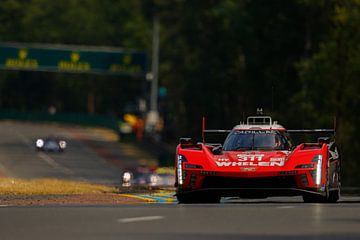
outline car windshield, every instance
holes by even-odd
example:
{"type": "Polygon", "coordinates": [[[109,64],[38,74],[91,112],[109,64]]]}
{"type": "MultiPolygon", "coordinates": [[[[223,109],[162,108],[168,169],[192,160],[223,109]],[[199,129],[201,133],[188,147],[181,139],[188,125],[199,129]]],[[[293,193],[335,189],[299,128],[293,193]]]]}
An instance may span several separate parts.
{"type": "Polygon", "coordinates": [[[288,145],[285,138],[279,133],[275,131],[234,131],[229,135],[225,141],[224,146],[224,151],[250,150],[285,150],[288,145]]]}

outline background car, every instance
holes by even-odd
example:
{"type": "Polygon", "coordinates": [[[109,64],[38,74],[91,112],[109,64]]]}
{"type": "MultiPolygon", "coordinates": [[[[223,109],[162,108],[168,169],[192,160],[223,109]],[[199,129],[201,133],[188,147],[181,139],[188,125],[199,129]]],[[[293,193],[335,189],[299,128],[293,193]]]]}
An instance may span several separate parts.
{"type": "Polygon", "coordinates": [[[123,172],[122,177],[122,187],[134,187],[138,186],[147,187],[173,187],[175,182],[175,176],[173,168],[157,168],[141,167],[137,167],[137,168],[123,172]]]}
{"type": "Polygon", "coordinates": [[[41,138],[37,139],[35,143],[35,146],[37,151],[54,152],[62,152],[66,149],[67,145],[67,142],[64,140],[62,140],[50,137],[48,137],[43,139],[41,138]]]}

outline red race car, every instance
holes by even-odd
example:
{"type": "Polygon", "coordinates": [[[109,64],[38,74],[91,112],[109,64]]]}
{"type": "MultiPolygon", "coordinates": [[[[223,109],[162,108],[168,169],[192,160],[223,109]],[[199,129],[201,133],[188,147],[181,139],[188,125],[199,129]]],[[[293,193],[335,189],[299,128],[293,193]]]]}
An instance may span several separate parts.
{"type": "Polygon", "coordinates": [[[203,119],[203,142],[193,143],[190,138],[181,138],[176,153],[176,195],[179,203],[218,203],[222,197],[259,198],[264,198],[272,196],[294,196],[299,195],[303,197],[304,202],[336,202],[340,196],[340,155],[334,139],[335,130],[329,129],[297,130],[287,130],[268,116],[252,116],[247,118],[247,122],[236,126],[231,130],[205,130],[205,123],[203,119]],[[293,148],[289,135],[299,133],[332,135],[327,137],[319,137],[315,143],[302,143],[293,148]],[[205,134],[224,133],[228,134],[223,144],[205,143],[205,134]]]}

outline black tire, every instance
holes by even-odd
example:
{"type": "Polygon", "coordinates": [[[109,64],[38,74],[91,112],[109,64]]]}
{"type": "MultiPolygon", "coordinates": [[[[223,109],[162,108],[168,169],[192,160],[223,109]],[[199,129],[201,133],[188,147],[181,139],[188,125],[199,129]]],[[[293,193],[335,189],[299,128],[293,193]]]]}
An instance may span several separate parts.
{"type": "Polygon", "coordinates": [[[204,195],[186,194],[176,194],[177,199],[180,205],[181,204],[193,204],[210,203],[220,203],[221,197],[216,195],[204,195]]]}
{"type": "Polygon", "coordinates": [[[316,195],[303,195],[303,201],[306,203],[335,203],[339,200],[340,196],[340,189],[336,189],[338,190],[326,191],[326,196],[316,195]]]}
{"type": "Polygon", "coordinates": [[[329,196],[327,197],[326,202],[331,203],[335,203],[339,200],[340,196],[340,191],[339,189],[337,190],[331,191],[329,192],[329,196]]]}
{"type": "Polygon", "coordinates": [[[340,180],[338,180],[338,186],[337,190],[333,190],[329,191],[329,172],[328,174],[329,169],[327,169],[326,174],[326,185],[325,190],[326,194],[325,196],[317,195],[303,195],[303,201],[306,203],[335,203],[339,200],[340,194],[340,180]]]}
{"type": "Polygon", "coordinates": [[[340,194],[341,190],[340,192],[341,184],[340,175],[340,171],[339,171],[335,174],[337,174],[336,182],[337,188],[336,190],[331,190],[329,193],[327,200],[328,203],[336,203],[340,198],[340,194]]]}
{"type": "MultiPolygon", "coordinates": [[[[339,200],[340,196],[340,189],[341,183],[339,178],[337,178],[337,189],[335,190],[331,190],[327,191],[326,197],[323,200],[323,202],[328,203],[335,203],[339,200]]],[[[329,174],[327,174],[327,181],[329,184],[329,174]]],[[[328,190],[329,186],[327,183],[327,188],[328,190]]]]}
{"type": "Polygon", "coordinates": [[[340,195],[340,191],[338,190],[332,190],[334,191],[329,191],[327,195],[326,196],[312,195],[303,195],[303,201],[306,203],[336,203],[339,199],[340,195]]]}

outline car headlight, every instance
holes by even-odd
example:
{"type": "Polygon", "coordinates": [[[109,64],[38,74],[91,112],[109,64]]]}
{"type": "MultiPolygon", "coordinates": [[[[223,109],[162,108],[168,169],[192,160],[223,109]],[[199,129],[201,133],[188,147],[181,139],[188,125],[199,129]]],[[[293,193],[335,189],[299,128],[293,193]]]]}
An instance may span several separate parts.
{"type": "Polygon", "coordinates": [[[40,139],[37,139],[36,143],[36,147],[41,148],[44,146],[44,140],[40,139]]]}
{"type": "Polygon", "coordinates": [[[123,179],[123,183],[130,183],[132,176],[130,172],[124,172],[123,174],[122,181],[123,179]]]}
{"type": "Polygon", "coordinates": [[[153,173],[150,177],[150,183],[152,186],[157,185],[158,185],[159,181],[160,180],[158,175],[154,174],[153,173]]]}
{"type": "Polygon", "coordinates": [[[179,154],[177,157],[177,170],[178,184],[181,185],[183,184],[183,175],[182,164],[183,162],[187,162],[187,158],[186,160],[185,156],[179,154]]]}
{"type": "Polygon", "coordinates": [[[316,155],[312,160],[316,165],[316,170],[315,183],[316,185],[320,185],[321,184],[322,172],[322,162],[323,158],[322,155],[316,155]]]}
{"type": "Polygon", "coordinates": [[[60,142],[59,140],[59,145],[61,149],[65,149],[67,145],[66,141],[61,140],[60,142]]]}

